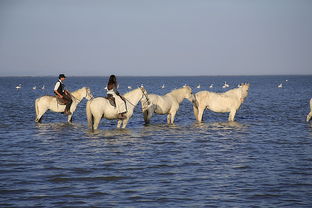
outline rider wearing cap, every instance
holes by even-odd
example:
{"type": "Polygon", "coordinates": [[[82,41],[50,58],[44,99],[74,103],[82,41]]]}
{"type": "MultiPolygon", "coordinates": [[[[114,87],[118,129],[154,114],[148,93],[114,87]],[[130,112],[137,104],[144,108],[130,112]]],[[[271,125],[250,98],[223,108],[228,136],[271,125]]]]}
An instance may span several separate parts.
{"type": "Polygon", "coordinates": [[[65,86],[63,82],[65,80],[66,76],[64,74],[60,74],[59,76],[59,80],[56,83],[54,88],[54,92],[58,98],[60,98],[66,105],[65,109],[64,114],[69,115],[71,114],[70,109],[72,102],[72,100],[70,94],[66,89],[65,91],[65,86]]]}

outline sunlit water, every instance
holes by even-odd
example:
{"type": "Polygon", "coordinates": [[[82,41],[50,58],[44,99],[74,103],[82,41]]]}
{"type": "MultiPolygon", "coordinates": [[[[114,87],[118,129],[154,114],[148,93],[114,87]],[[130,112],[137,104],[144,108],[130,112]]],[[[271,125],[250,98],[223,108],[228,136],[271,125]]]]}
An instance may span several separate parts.
{"type": "MultiPolygon", "coordinates": [[[[222,88],[224,81],[230,84],[230,89],[242,82],[251,83],[249,95],[236,116],[236,122],[227,122],[227,114],[204,112],[204,123],[196,124],[192,109],[192,104],[186,99],[181,105],[174,125],[167,125],[165,116],[157,115],[153,117],[150,125],[144,125],[140,103],[125,130],[117,130],[115,121],[102,120],[99,131],[91,132],[87,127],[85,112],[85,99],[79,106],[73,117],[73,124],[67,124],[65,115],[57,113],[46,113],[41,124],[35,124],[34,99],[43,95],[51,94],[56,79],[51,77],[42,77],[0,78],[1,95],[0,112],[0,207],[193,207],[312,207],[312,124],[304,121],[309,111],[309,100],[312,96],[312,76],[243,76],[241,77],[122,77],[119,80],[121,94],[128,91],[127,86],[137,87],[143,84],[149,93],[164,94],[187,83],[193,87],[194,93],[204,89],[219,92],[227,90],[222,88]],[[283,83],[284,88],[276,88],[279,83],[283,83]],[[17,84],[22,84],[22,89],[16,90],[17,84]],[[214,88],[208,89],[213,82],[214,88]],[[195,88],[200,83],[201,89],[195,88]],[[40,88],[45,84],[45,90],[40,88]],[[37,86],[36,91],[31,88],[37,86]],[[165,88],[160,88],[165,83],[165,88]]],[[[69,90],[75,90],[84,86],[90,87],[95,97],[103,96],[107,77],[69,77],[65,83],[69,90]]]]}

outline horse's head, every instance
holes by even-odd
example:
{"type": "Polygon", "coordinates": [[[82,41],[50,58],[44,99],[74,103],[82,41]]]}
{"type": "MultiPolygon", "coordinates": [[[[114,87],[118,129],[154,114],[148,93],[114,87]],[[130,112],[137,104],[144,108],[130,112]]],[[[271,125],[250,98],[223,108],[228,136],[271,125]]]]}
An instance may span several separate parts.
{"type": "Polygon", "coordinates": [[[88,100],[89,100],[93,99],[93,96],[91,91],[90,88],[86,87],[85,90],[86,88],[86,94],[85,98],[88,100]]]}
{"type": "Polygon", "coordinates": [[[187,99],[191,102],[194,103],[195,101],[195,97],[193,93],[192,94],[192,90],[190,86],[185,85],[185,87],[184,85],[182,89],[185,91],[185,99],[187,99]]]}
{"type": "Polygon", "coordinates": [[[248,83],[242,83],[240,86],[242,94],[242,98],[244,98],[248,96],[249,86],[251,85],[248,83]]]}
{"type": "Polygon", "coordinates": [[[142,108],[145,108],[149,106],[150,104],[150,102],[147,91],[146,90],[143,86],[139,87],[140,91],[141,89],[142,95],[141,102],[142,108]]]}

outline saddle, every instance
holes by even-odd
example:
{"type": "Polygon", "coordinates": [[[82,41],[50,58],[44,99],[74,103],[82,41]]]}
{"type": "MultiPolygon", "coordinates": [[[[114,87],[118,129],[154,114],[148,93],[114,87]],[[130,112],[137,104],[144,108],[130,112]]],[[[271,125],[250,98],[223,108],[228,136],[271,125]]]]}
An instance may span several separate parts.
{"type": "Polygon", "coordinates": [[[108,94],[105,98],[107,99],[112,106],[116,108],[116,104],[115,99],[113,96],[113,95],[108,94]]]}
{"type": "Polygon", "coordinates": [[[57,96],[55,96],[57,101],[57,104],[60,105],[66,105],[67,103],[67,101],[65,99],[61,98],[60,98],[57,96]]]}
{"type": "MultiPolygon", "coordinates": [[[[60,98],[56,95],[55,95],[58,105],[66,105],[68,102],[69,101],[63,98],[60,98]]],[[[72,100],[72,97],[70,93],[69,95],[66,96],[69,96],[72,100]]]]}

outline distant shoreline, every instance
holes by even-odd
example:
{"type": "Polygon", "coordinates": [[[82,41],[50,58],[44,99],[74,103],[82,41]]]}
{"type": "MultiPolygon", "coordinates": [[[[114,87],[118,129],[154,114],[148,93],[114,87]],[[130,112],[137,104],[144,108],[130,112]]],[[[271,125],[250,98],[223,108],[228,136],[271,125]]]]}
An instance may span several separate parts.
{"type": "MultiPolygon", "coordinates": [[[[275,76],[312,76],[312,74],[274,74],[270,75],[166,75],[168,76],[162,75],[153,75],[149,76],[145,75],[140,76],[130,75],[116,75],[119,77],[248,77],[257,77],[264,76],[262,77],[275,76]]],[[[14,78],[21,77],[19,78],[36,77],[57,77],[57,75],[40,75],[36,76],[24,75],[10,75],[6,76],[4,75],[0,75],[0,78],[14,78]]],[[[68,77],[109,77],[109,75],[68,75],[68,77]]]]}

